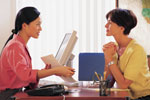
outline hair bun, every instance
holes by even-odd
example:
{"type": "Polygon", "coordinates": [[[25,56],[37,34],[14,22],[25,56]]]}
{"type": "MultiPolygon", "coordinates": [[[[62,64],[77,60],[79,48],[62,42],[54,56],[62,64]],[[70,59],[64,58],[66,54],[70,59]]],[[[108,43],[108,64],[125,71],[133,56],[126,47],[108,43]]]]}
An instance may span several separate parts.
{"type": "Polygon", "coordinates": [[[16,34],[16,30],[14,29],[12,29],[12,33],[15,34],[16,34]]]}

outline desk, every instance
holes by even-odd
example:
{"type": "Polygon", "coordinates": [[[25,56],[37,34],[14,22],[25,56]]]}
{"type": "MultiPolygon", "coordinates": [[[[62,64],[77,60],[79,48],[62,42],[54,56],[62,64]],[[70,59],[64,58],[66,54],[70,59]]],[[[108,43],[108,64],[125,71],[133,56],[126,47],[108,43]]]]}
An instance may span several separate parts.
{"type": "Polygon", "coordinates": [[[121,90],[123,91],[111,91],[111,92],[110,96],[99,96],[99,92],[95,90],[92,90],[88,88],[77,87],[73,87],[71,88],[70,89],[75,92],[73,92],[63,96],[43,96],[45,97],[41,96],[29,96],[25,93],[21,92],[23,93],[18,93],[14,96],[16,96],[16,100],[130,100],[126,98],[130,95],[129,94],[128,91],[124,90],[126,91],[121,90]]]}

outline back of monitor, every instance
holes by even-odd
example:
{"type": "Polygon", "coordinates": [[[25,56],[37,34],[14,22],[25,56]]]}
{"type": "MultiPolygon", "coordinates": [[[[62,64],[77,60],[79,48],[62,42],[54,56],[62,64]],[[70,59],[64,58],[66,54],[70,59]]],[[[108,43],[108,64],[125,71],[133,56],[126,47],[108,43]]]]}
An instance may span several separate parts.
{"type": "Polygon", "coordinates": [[[79,56],[79,73],[78,77],[79,81],[88,81],[99,80],[93,76],[95,76],[95,72],[97,72],[99,74],[103,75],[104,69],[105,64],[104,53],[80,53],[79,56]]]}

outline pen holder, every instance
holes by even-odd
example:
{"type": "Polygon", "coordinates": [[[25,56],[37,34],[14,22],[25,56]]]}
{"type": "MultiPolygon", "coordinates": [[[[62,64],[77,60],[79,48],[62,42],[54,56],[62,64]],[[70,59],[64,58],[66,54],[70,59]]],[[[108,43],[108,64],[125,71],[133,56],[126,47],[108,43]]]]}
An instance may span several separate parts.
{"type": "Polygon", "coordinates": [[[100,82],[99,87],[99,95],[102,96],[106,96],[110,95],[109,81],[110,80],[105,80],[101,81],[98,82],[100,82]]]}

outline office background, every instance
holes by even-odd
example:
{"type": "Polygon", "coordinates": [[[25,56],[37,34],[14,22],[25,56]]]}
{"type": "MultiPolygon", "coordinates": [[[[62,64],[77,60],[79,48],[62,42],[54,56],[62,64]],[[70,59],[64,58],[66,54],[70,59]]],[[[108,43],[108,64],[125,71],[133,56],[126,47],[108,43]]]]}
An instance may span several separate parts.
{"type": "MultiPolygon", "coordinates": [[[[77,80],[78,80],[78,54],[81,52],[102,52],[102,45],[110,41],[114,41],[112,37],[106,37],[105,32],[105,26],[106,20],[105,16],[108,11],[116,7],[116,0],[0,0],[1,1],[0,6],[0,14],[1,18],[0,31],[1,29],[0,36],[0,51],[1,51],[4,44],[7,39],[11,33],[11,29],[15,28],[14,27],[14,23],[16,14],[22,7],[29,6],[35,6],[41,12],[42,24],[42,29],[43,29],[40,34],[39,39],[31,39],[28,44],[29,50],[32,58],[33,68],[40,69],[44,67],[44,64],[40,58],[42,56],[48,55],[49,54],[53,54],[55,55],[63,38],[65,34],[66,33],[71,32],[75,29],[77,31],[78,41],[75,46],[73,52],[75,56],[73,67],[76,69],[76,73],[73,77],[77,80]]],[[[138,25],[135,29],[133,29],[131,36],[135,38],[139,43],[143,45],[147,53],[150,54],[150,45],[147,44],[150,43],[150,38],[149,40],[150,34],[147,33],[150,31],[147,27],[150,27],[145,21],[139,13],[138,13],[141,8],[141,0],[128,0],[122,5],[121,6],[121,2],[125,0],[119,0],[119,6],[122,7],[126,8],[130,8],[135,12],[139,19],[138,19],[140,23],[138,25]],[[132,8],[133,4],[136,8],[134,9],[132,8]]],[[[56,77],[51,77],[57,81],[60,78],[56,77]]]]}

